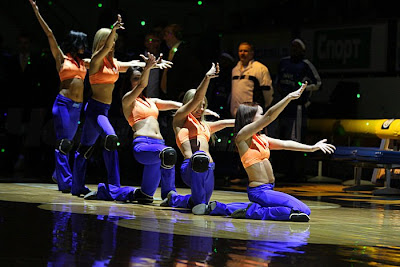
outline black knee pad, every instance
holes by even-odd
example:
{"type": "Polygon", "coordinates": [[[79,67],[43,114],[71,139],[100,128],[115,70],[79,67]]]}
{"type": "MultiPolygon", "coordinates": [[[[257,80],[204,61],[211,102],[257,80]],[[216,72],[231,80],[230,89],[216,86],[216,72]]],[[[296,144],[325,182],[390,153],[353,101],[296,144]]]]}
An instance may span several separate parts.
{"type": "Polygon", "coordinates": [[[78,152],[84,156],[86,160],[92,156],[94,148],[93,146],[88,146],[80,144],[77,149],[77,153],[78,152]]]}
{"type": "Polygon", "coordinates": [[[104,144],[104,148],[108,151],[113,151],[117,149],[118,145],[118,136],[116,135],[108,135],[105,137],[104,144]]]}
{"type": "Polygon", "coordinates": [[[66,155],[72,150],[73,144],[74,144],[72,140],[66,139],[60,139],[62,140],[57,140],[56,145],[56,149],[57,149],[62,153],[66,155]]]}
{"type": "Polygon", "coordinates": [[[173,168],[176,163],[177,159],[177,154],[174,148],[170,147],[166,147],[160,152],[159,156],[161,160],[161,167],[165,169],[169,169],[173,168]]]}
{"type": "Polygon", "coordinates": [[[209,156],[206,153],[202,152],[198,152],[200,153],[193,154],[191,158],[191,162],[192,170],[199,173],[206,172],[208,169],[208,167],[210,160],[209,156]]]}

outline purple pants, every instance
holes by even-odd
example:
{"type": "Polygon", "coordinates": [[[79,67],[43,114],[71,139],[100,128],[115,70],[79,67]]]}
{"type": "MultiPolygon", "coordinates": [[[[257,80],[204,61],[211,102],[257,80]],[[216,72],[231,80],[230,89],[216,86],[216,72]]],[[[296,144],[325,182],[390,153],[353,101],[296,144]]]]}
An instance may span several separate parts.
{"type": "MultiPolygon", "coordinates": [[[[215,163],[210,161],[207,172],[199,173],[192,170],[191,159],[185,159],[181,166],[181,176],[186,185],[188,185],[191,189],[191,195],[184,195],[186,196],[176,194],[172,196],[171,204],[172,207],[191,208],[199,204],[204,203],[208,203],[211,197],[214,187],[214,175],[215,163]]],[[[203,151],[198,151],[194,154],[201,152],[205,153],[203,151]]]]}
{"type": "MultiPolygon", "coordinates": [[[[68,98],[58,94],[53,105],[52,111],[53,115],[54,127],[56,135],[57,140],[67,139],[72,141],[76,133],[78,127],[78,123],[80,118],[80,114],[82,106],[82,103],[78,103],[68,98]]],[[[62,191],[71,189],[72,179],[72,173],[71,168],[69,162],[69,154],[65,154],[61,152],[57,149],[55,149],[55,170],[53,174],[57,181],[59,190],[62,191]]]]}
{"type": "Polygon", "coordinates": [[[285,193],[273,190],[275,184],[266,184],[255,187],[247,187],[249,201],[259,204],[259,206],[254,204],[248,209],[246,214],[246,218],[252,219],[265,220],[288,220],[292,210],[298,211],[306,214],[310,215],[311,212],[308,206],[296,198],[292,196],[285,193]]]}
{"type": "Polygon", "coordinates": [[[175,184],[175,166],[170,169],[165,169],[161,167],[161,160],[159,156],[162,150],[167,147],[164,140],[151,138],[143,136],[139,136],[134,139],[133,144],[133,153],[136,160],[140,163],[144,165],[142,181],[141,188],[142,192],[150,196],[153,196],[155,192],[161,181],[161,195],[162,199],[166,198],[168,193],[171,191],[176,191],[175,184]]]}
{"type": "Polygon", "coordinates": [[[250,202],[236,202],[228,203],[226,204],[221,202],[215,201],[216,205],[215,209],[211,211],[209,215],[211,215],[218,216],[216,215],[225,216],[229,216],[235,211],[239,209],[242,209],[247,208],[248,204],[250,204],[250,202]]]}
{"type": "MultiPolygon", "coordinates": [[[[109,135],[115,135],[115,132],[108,119],[108,110],[110,109],[110,105],[99,102],[93,99],[89,99],[85,109],[85,119],[82,131],[81,140],[81,144],[85,146],[93,146],[99,136],[104,138],[109,135]]],[[[75,158],[71,193],[74,195],[84,194],[88,192],[88,190],[85,186],[85,180],[87,163],[87,159],[79,151],[75,151],[75,158]]],[[[117,150],[109,150],[103,149],[103,157],[108,175],[108,185],[112,185],[120,189],[120,179],[118,155],[117,150]]],[[[102,199],[103,194],[98,194],[96,198],[102,199]]],[[[119,194],[115,191],[112,195],[110,191],[110,196],[117,195],[119,194]]],[[[100,183],[99,187],[99,191],[102,191],[102,186],[100,183]]],[[[103,200],[110,200],[109,197],[103,200]]],[[[108,190],[109,186],[105,188],[108,190]]],[[[130,189],[134,191],[134,188],[130,189]]],[[[129,198],[124,200],[130,200],[129,198]]]]}

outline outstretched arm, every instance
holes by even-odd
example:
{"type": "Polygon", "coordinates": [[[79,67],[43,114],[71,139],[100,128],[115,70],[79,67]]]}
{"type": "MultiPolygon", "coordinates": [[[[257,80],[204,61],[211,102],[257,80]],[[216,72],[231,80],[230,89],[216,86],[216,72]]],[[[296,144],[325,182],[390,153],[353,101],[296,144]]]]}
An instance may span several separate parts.
{"type": "MultiPolygon", "coordinates": [[[[147,58],[143,55],[140,56],[146,61],[144,62],[142,62],[138,60],[134,60],[126,62],[122,62],[118,61],[118,62],[120,66],[120,72],[126,72],[129,67],[141,67],[143,68],[146,64],[146,62],[147,58]]],[[[161,54],[156,63],[152,68],[161,68],[159,69],[171,68],[173,64],[172,62],[168,61],[162,59],[162,54],[161,54]]]]}
{"type": "Polygon", "coordinates": [[[182,103],[180,102],[169,100],[164,100],[157,98],[152,98],[157,107],[160,111],[172,110],[176,110],[180,108],[182,105],[182,103]]]}
{"type": "Polygon", "coordinates": [[[156,63],[156,59],[154,55],[150,54],[149,53],[149,57],[144,60],[146,64],[143,71],[138,85],[128,92],[123,96],[122,101],[123,112],[126,118],[128,118],[132,110],[135,106],[136,99],[142,92],[147,86],[148,84],[149,75],[150,71],[156,63]]]}
{"type": "Polygon", "coordinates": [[[209,83],[212,78],[218,77],[219,69],[219,65],[217,62],[216,66],[213,62],[211,68],[206,74],[204,78],[198,87],[194,96],[190,101],[178,109],[174,116],[174,125],[183,125],[184,121],[185,121],[187,116],[199,106],[202,102],[205,96],[209,83]]]}
{"type": "Polygon", "coordinates": [[[331,144],[326,143],[327,139],[320,140],[320,141],[313,145],[308,145],[300,143],[295,141],[289,140],[281,140],[268,137],[268,140],[270,145],[270,149],[273,150],[289,150],[293,151],[310,152],[314,152],[320,150],[324,153],[328,153],[329,154],[333,153],[336,148],[331,144]]]}
{"type": "Polygon", "coordinates": [[[90,64],[90,71],[91,73],[95,73],[99,70],[102,65],[103,60],[111,50],[114,44],[116,32],[119,28],[124,29],[121,15],[118,14],[118,16],[117,20],[113,25],[112,29],[108,37],[107,38],[105,43],[101,49],[93,54],[92,56],[90,64]]]}
{"type": "Polygon", "coordinates": [[[290,102],[291,100],[298,99],[301,95],[307,86],[307,82],[302,84],[302,86],[297,90],[289,94],[276,104],[267,110],[261,119],[255,121],[247,125],[240,130],[236,138],[236,142],[239,142],[243,140],[247,140],[249,138],[254,134],[262,130],[277,118],[277,117],[284,109],[290,102]]]}
{"type": "Polygon", "coordinates": [[[30,0],[29,0],[35,14],[38,20],[48,39],[51,51],[56,63],[57,70],[59,70],[64,60],[64,55],[62,51],[59,47],[52,31],[45,21],[44,20],[39,12],[39,9],[36,3],[36,1],[30,0]]]}
{"type": "Polygon", "coordinates": [[[209,124],[211,134],[219,131],[225,128],[230,127],[234,127],[235,123],[235,119],[223,119],[225,120],[220,120],[212,122],[207,122],[208,126],[209,124]]]}

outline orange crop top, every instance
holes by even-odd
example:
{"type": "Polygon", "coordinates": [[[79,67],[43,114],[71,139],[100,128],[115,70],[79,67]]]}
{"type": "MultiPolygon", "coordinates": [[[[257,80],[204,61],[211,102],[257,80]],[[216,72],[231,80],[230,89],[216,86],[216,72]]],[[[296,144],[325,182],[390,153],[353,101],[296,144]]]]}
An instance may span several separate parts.
{"type": "Polygon", "coordinates": [[[81,58],[77,63],[75,60],[70,54],[68,54],[64,56],[64,61],[60,70],[59,73],[60,80],[63,81],[70,79],[76,78],[79,79],[84,80],[86,75],[87,71],[85,64],[81,58]]]}
{"type": "Polygon", "coordinates": [[[113,58],[113,64],[112,64],[108,61],[106,57],[104,57],[103,61],[103,65],[96,74],[89,75],[89,78],[90,84],[113,84],[118,80],[119,76],[119,66],[116,59],[113,58]]]}
{"type": "Polygon", "coordinates": [[[135,106],[132,111],[131,115],[129,116],[128,121],[129,125],[132,126],[136,123],[141,120],[143,120],[151,116],[157,119],[159,114],[159,111],[157,107],[154,102],[150,101],[147,101],[147,98],[141,99],[143,98],[138,97],[136,100],[135,106]]]}
{"type": "Polygon", "coordinates": [[[257,163],[262,161],[265,159],[269,159],[270,155],[269,145],[268,140],[263,136],[258,134],[254,134],[256,135],[253,135],[251,144],[249,149],[242,155],[241,160],[244,167],[245,168],[246,168],[257,163]]]}
{"type": "Polygon", "coordinates": [[[201,137],[207,140],[207,143],[210,139],[210,135],[211,135],[209,126],[206,124],[202,122],[200,122],[190,113],[187,118],[187,119],[184,124],[184,125],[178,133],[176,137],[176,142],[179,148],[181,147],[181,146],[185,141],[200,137],[201,137]]]}

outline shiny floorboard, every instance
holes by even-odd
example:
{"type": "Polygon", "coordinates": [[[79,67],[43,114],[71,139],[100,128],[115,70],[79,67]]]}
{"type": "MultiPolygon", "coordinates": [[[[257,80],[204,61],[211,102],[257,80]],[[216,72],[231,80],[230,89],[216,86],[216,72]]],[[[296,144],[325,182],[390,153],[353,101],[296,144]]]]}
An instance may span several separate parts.
{"type": "MultiPolygon", "coordinates": [[[[150,205],[100,201],[89,201],[59,192],[55,184],[23,183],[0,183],[0,233],[2,237],[0,255],[0,265],[5,266],[41,265],[46,266],[218,266],[358,266],[368,265],[400,266],[400,196],[382,197],[373,196],[370,191],[343,193],[343,186],[337,185],[310,184],[278,186],[276,190],[291,194],[305,202],[311,209],[311,220],[307,223],[302,223],[275,221],[261,221],[214,216],[198,216],[191,214],[188,210],[160,207],[160,191],[155,192],[156,201],[150,205]]],[[[223,202],[248,202],[246,192],[215,190],[211,199],[223,202]]],[[[188,188],[179,188],[178,192],[182,194],[191,193],[188,188]]],[[[96,190],[96,185],[89,185],[89,189],[96,190]]]]}

